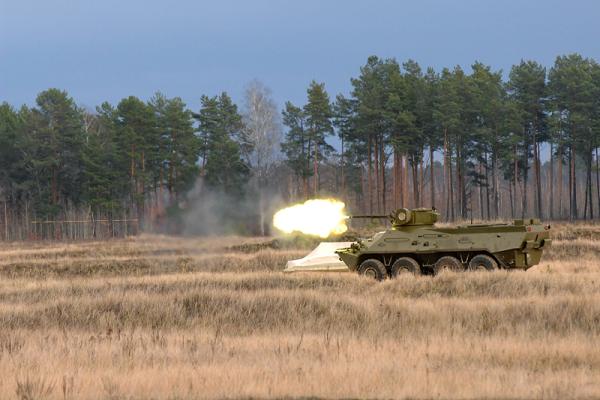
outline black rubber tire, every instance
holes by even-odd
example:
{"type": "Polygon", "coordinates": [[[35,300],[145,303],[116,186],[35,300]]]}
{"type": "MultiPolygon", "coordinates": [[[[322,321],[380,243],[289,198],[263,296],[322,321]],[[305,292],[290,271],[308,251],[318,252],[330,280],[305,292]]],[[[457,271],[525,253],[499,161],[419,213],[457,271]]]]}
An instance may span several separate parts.
{"type": "Polygon", "coordinates": [[[369,277],[379,281],[386,279],[387,275],[386,269],[384,265],[381,261],[374,259],[367,259],[361,263],[357,271],[359,275],[369,277]]]}
{"type": "Polygon", "coordinates": [[[433,267],[434,273],[435,275],[439,274],[442,270],[446,270],[454,272],[461,272],[465,270],[463,265],[460,260],[453,256],[444,256],[437,260],[433,267]]]}
{"type": "Polygon", "coordinates": [[[391,277],[395,278],[401,274],[408,273],[416,276],[421,275],[421,269],[419,263],[414,259],[410,257],[401,257],[395,261],[392,265],[391,270],[391,277]]]}
{"type": "Polygon", "coordinates": [[[488,255],[484,254],[478,254],[471,259],[468,266],[469,270],[474,271],[480,270],[493,271],[498,269],[498,264],[495,259],[488,255]]]}

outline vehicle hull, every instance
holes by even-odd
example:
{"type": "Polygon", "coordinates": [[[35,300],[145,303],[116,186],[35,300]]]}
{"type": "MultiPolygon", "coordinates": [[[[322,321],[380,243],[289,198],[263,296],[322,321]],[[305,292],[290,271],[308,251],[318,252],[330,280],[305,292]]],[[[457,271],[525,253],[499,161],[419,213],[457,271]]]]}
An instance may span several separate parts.
{"type": "MultiPolygon", "coordinates": [[[[438,227],[433,224],[400,225],[376,234],[372,238],[354,243],[351,247],[339,249],[337,253],[350,270],[357,270],[364,260],[372,258],[379,260],[388,268],[398,258],[407,256],[415,259],[424,268],[432,267],[439,258],[450,255],[459,259],[466,267],[470,259],[479,253],[492,256],[501,268],[527,269],[539,263],[544,249],[551,244],[549,227],[541,224],[535,219],[529,220],[518,220],[511,224],[475,224],[450,227],[438,227]]],[[[428,210],[412,210],[412,214],[428,210]]]]}

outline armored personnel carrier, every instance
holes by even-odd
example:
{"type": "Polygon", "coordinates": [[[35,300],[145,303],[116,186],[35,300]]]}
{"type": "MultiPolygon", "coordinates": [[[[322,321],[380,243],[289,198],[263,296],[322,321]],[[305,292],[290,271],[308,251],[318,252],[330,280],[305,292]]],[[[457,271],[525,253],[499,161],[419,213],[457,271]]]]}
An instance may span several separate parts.
{"type": "MultiPolygon", "coordinates": [[[[378,280],[395,277],[403,273],[418,274],[436,274],[444,270],[459,271],[472,270],[521,269],[525,270],[539,263],[544,248],[551,244],[549,225],[542,225],[539,219],[516,220],[509,224],[473,224],[448,227],[439,227],[435,226],[439,216],[435,209],[414,209],[400,208],[389,215],[392,227],[385,231],[377,233],[370,239],[355,241],[350,247],[337,250],[339,257],[351,270],[378,280]]],[[[381,216],[355,216],[372,218],[381,216]]]]}

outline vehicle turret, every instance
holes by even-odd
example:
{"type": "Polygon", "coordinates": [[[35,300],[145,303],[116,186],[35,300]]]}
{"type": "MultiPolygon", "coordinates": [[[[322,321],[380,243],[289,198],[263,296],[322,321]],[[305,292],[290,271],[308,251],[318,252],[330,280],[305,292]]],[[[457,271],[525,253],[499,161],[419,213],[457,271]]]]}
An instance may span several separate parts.
{"type": "Polygon", "coordinates": [[[353,219],[389,219],[393,229],[403,226],[432,225],[439,219],[439,214],[435,208],[418,208],[416,209],[400,208],[387,215],[353,215],[348,218],[353,219]]]}

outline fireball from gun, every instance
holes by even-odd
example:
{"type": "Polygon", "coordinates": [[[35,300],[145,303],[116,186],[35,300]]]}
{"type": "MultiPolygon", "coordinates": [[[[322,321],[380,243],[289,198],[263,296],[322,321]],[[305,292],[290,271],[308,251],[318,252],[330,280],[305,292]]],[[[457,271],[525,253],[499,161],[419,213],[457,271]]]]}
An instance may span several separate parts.
{"type": "Polygon", "coordinates": [[[294,205],[280,210],[274,215],[273,224],[277,229],[285,233],[299,232],[307,235],[318,236],[322,238],[326,238],[332,235],[338,235],[347,231],[346,221],[348,217],[345,212],[345,203],[334,199],[312,199],[300,204],[294,205]]]}

